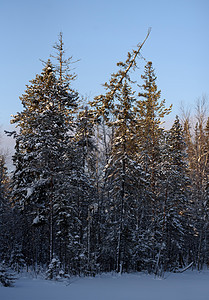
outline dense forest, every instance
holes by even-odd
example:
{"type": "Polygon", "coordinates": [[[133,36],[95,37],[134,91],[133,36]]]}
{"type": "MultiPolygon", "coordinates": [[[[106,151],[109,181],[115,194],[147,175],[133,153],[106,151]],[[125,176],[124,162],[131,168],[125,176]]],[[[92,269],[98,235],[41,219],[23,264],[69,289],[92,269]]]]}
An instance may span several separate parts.
{"type": "Polygon", "coordinates": [[[165,100],[161,100],[161,91],[157,88],[155,71],[152,62],[147,61],[143,73],[139,74],[137,64],[141,57],[140,52],[148,36],[136,49],[128,53],[126,61],[117,63],[118,71],[104,84],[105,93],[85,102],[73,86],[76,76],[71,69],[72,65],[72,57],[66,59],[62,35],[61,33],[54,47],[55,54],[44,65],[42,73],[31,80],[20,100],[24,109],[12,118],[11,122],[16,125],[16,131],[6,133],[15,139],[15,152],[13,157],[14,171],[8,175],[3,154],[0,159],[0,279],[9,267],[20,273],[21,269],[45,272],[47,279],[54,279],[70,275],[93,275],[103,272],[129,272],[142,271],[162,276],[165,271],[176,271],[191,264],[199,270],[209,264],[209,118],[205,110],[206,105],[201,100],[197,106],[196,116],[192,119],[187,115],[181,118],[177,117],[169,130],[165,130],[162,125],[165,116],[171,112],[172,107],[166,108],[165,100]],[[133,73],[139,77],[140,85],[132,80],[133,73]]]}

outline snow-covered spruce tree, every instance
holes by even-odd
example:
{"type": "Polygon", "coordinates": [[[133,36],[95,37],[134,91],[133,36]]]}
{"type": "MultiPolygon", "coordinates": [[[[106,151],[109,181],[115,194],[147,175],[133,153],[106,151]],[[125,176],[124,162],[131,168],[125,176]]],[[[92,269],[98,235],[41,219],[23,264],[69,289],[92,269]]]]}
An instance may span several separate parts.
{"type": "Polygon", "coordinates": [[[20,244],[18,246],[17,242],[14,246],[14,250],[13,248],[10,259],[9,264],[13,270],[14,270],[18,273],[20,273],[20,272],[23,268],[25,266],[25,262],[24,258],[20,244]]]}
{"type": "Polygon", "coordinates": [[[95,175],[95,157],[94,157],[96,149],[94,143],[93,130],[93,124],[91,121],[91,117],[88,110],[80,111],[80,112],[75,123],[75,132],[72,144],[74,147],[70,149],[67,154],[69,159],[65,166],[66,172],[71,175],[67,177],[66,188],[69,192],[68,200],[66,204],[70,201],[71,205],[70,210],[70,215],[65,205],[59,206],[56,220],[59,227],[65,229],[59,231],[56,238],[60,246],[60,250],[67,259],[67,271],[72,274],[88,274],[94,271],[95,258],[93,252],[95,245],[92,239],[96,239],[96,235],[93,237],[92,228],[93,224],[92,219],[92,208],[94,208],[96,199],[96,191],[94,179],[95,175]]]}
{"type": "Polygon", "coordinates": [[[46,279],[49,280],[57,280],[61,279],[64,275],[64,272],[61,267],[61,263],[59,259],[57,257],[53,257],[51,261],[46,272],[46,279]]]}
{"type": "Polygon", "coordinates": [[[188,254],[188,259],[186,260],[196,262],[198,243],[198,234],[197,230],[195,226],[196,221],[196,217],[198,213],[198,209],[195,203],[193,196],[195,190],[195,182],[194,177],[196,167],[194,166],[196,165],[195,160],[195,152],[193,135],[192,128],[192,123],[190,118],[189,115],[185,115],[187,116],[183,116],[183,134],[186,148],[186,159],[188,167],[188,175],[191,182],[189,200],[189,207],[191,211],[190,212],[191,217],[190,218],[190,226],[192,233],[187,240],[187,244],[186,248],[189,249],[188,254]]]}
{"type": "MultiPolygon", "coordinates": [[[[78,212],[76,217],[79,221],[76,234],[73,236],[79,236],[78,240],[79,240],[80,249],[76,255],[78,258],[77,263],[80,267],[80,272],[90,274],[95,272],[96,264],[96,259],[98,251],[98,239],[97,235],[98,231],[98,209],[99,201],[97,194],[96,155],[97,153],[95,137],[95,129],[93,116],[86,106],[85,110],[81,108],[76,121],[76,127],[74,139],[75,145],[76,171],[74,183],[76,193],[75,197],[77,204],[76,211],[78,212]]],[[[75,251],[76,247],[72,247],[72,251],[75,251]]]]}
{"type": "MultiPolygon", "coordinates": [[[[114,129],[111,124],[114,119],[115,102],[121,94],[123,86],[125,81],[130,82],[130,77],[129,75],[130,71],[135,70],[137,65],[137,59],[140,55],[140,52],[150,33],[150,29],[145,39],[142,43],[137,46],[137,50],[133,50],[132,52],[129,52],[127,58],[125,62],[120,62],[116,65],[120,68],[116,73],[112,74],[110,81],[105,83],[104,86],[106,90],[105,94],[95,97],[94,101],[90,102],[94,116],[95,120],[100,122],[103,129],[103,142],[105,153],[105,160],[107,164],[110,158],[109,156],[111,152],[112,143],[114,142],[114,129]],[[111,138],[109,138],[107,127],[111,128],[111,138]]],[[[109,201],[109,190],[111,190],[111,186],[109,183],[107,186],[107,168],[105,171],[101,195],[100,218],[100,241],[104,241],[106,238],[107,213],[110,207],[107,208],[106,202],[109,201]]],[[[121,257],[120,250],[117,251],[118,254],[114,253],[107,244],[102,247],[102,254],[100,257],[100,263],[105,271],[115,270],[119,270],[122,260],[118,257],[121,257]],[[112,251],[112,259],[109,255],[112,251]]],[[[119,231],[117,235],[119,238],[119,231]]]]}
{"type": "Polygon", "coordinates": [[[135,125],[133,107],[133,103],[135,99],[131,90],[126,81],[125,81],[120,91],[117,92],[117,100],[113,114],[114,118],[110,125],[114,128],[114,132],[112,146],[108,163],[106,167],[106,209],[106,230],[107,234],[105,238],[104,252],[108,253],[108,263],[112,264],[109,268],[120,272],[133,270],[136,263],[134,260],[135,234],[137,227],[137,221],[139,217],[139,209],[144,189],[144,183],[142,174],[142,170],[136,161],[136,142],[134,129],[135,125]]]}
{"type": "MultiPolygon", "coordinates": [[[[19,128],[19,132],[15,133],[16,145],[16,149],[14,159],[15,170],[13,174],[13,188],[12,195],[13,203],[22,210],[25,215],[29,228],[31,243],[31,253],[33,253],[33,248],[36,247],[36,257],[30,257],[33,261],[45,263],[51,261],[53,257],[53,252],[56,250],[54,237],[57,229],[56,224],[56,215],[61,201],[65,200],[70,190],[66,189],[66,177],[71,176],[65,172],[66,159],[69,164],[69,155],[68,154],[70,142],[69,132],[71,128],[71,112],[75,105],[76,97],[74,93],[69,94],[67,90],[68,84],[61,84],[56,78],[50,61],[48,61],[41,75],[36,76],[20,99],[23,105],[23,111],[14,116],[12,122],[19,128]],[[37,226],[37,230],[32,229],[32,225],[37,226]],[[37,239],[40,242],[36,243],[37,239]],[[39,229],[41,225],[42,230],[39,229]]],[[[68,210],[70,205],[68,202],[68,210]]]]}
{"type": "Polygon", "coordinates": [[[184,266],[184,263],[189,263],[192,261],[187,261],[187,255],[190,249],[188,249],[187,239],[191,238],[189,227],[189,217],[190,213],[189,204],[189,186],[190,182],[188,176],[188,167],[186,161],[186,145],[184,140],[183,129],[179,121],[177,116],[172,127],[165,135],[165,140],[162,152],[161,168],[160,172],[161,176],[161,186],[160,197],[163,202],[163,210],[161,214],[162,234],[162,242],[163,246],[160,263],[162,267],[163,271],[170,270],[184,266]]]}
{"type": "Polygon", "coordinates": [[[161,95],[161,91],[157,89],[156,80],[157,78],[153,69],[152,62],[148,62],[145,67],[144,75],[141,76],[144,82],[141,87],[141,92],[137,95],[139,96],[135,110],[136,114],[137,126],[138,160],[144,171],[148,179],[146,191],[147,192],[143,207],[143,222],[144,229],[141,236],[141,249],[139,253],[145,253],[144,263],[142,259],[142,266],[149,271],[154,271],[158,265],[159,260],[159,256],[161,252],[162,244],[161,242],[162,238],[160,232],[160,226],[158,218],[162,210],[162,203],[159,198],[159,192],[161,184],[159,175],[161,156],[161,147],[160,143],[163,133],[163,129],[159,126],[162,124],[162,120],[165,115],[169,114],[171,110],[171,106],[168,108],[165,107],[165,100],[160,100],[161,95]]]}
{"type": "Polygon", "coordinates": [[[157,89],[156,80],[157,78],[153,69],[152,62],[148,62],[145,68],[144,75],[141,76],[144,82],[141,87],[142,91],[138,93],[139,98],[137,102],[136,112],[138,117],[138,131],[139,153],[140,158],[143,163],[145,172],[150,174],[150,188],[154,198],[156,193],[155,189],[157,188],[156,183],[157,170],[160,154],[160,147],[159,143],[162,132],[162,128],[160,126],[162,123],[162,118],[166,115],[170,113],[172,106],[165,108],[165,100],[160,100],[161,95],[161,91],[157,89]]]}
{"type": "Polygon", "coordinates": [[[8,268],[4,263],[0,263],[0,284],[1,284],[5,287],[9,287],[13,286],[15,279],[14,275],[8,268]]]}

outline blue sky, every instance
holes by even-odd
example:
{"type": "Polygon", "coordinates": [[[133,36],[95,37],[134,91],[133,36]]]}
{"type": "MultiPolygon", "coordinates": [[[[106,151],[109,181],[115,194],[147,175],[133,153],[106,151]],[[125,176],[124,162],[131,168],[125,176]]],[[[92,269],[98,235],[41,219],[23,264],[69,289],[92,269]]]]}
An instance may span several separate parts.
{"type": "MultiPolygon", "coordinates": [[[[173,104],[173,112],[171,117],[178,113],[181,101],[190,107],[195,106],[195,101],[204,94],[209,96],[209,54],[209,0],[184,0],[168,1],[152,0],[148,1],[134,0],[108,0],[104,1],[94,0],[39,0],[33,1],[27,0],[0,0],[0,21],[1,41],[0,54],[1,68],[0,75],[1,99],[0,122],[2,129],[9,129],[10,115],[22,110],[19,98],[25,89],[25,85],[39,73],[43,67],[40,59],[47,60],[53,51],[52,46],[56,42],[59,31],[63,32],[64,41],[68,56],[73,55],[74,59],[81,59],[76,65],[75,73],[79,74],[74,86],[83,96],[90,98],[103,92],[102,84],[110,78],[110,74],[117,70],[116,63],[121,60],[125,60],[128,51],[134,48],[138,43],[143,41],[149,27],[153,27],[149,38],[143,48],[142,53],[147,60],[151,60],[156,71],[158,88],[162,90],[162,97],[166,99],[167,105],[173,104]]],[[[144,62],[139,60],[139,69],[136,75],[139,79],[143,71],[144,62]]]]}

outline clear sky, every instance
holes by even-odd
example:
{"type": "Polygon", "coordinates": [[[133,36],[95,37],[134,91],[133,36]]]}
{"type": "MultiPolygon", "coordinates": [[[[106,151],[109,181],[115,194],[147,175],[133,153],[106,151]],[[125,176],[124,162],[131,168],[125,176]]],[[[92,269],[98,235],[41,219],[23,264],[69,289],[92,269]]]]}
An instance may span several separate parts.
{"type": "MultiPolygon", "coordinates": [[[[35,0],[0,0],[0,36],[1,40],[0,55],[0,96],[1,100],[0,119],[1,129],[9,129],[10,115],[22,110],[19,98],[24,91],[26,85],[37,73],[41,73],[43,66],[39,59],[47,60],[53,51],[52,46],[57,40],[59,32],[63,32],[64,41],[68,56],[73,55],[74,59],[80,59],[74,71],[79,75],[74,86],[82,95],[90,98],[103,92],[102,84],[110,78],[110,74],[117,70],[116,63],[121,60],[125,60],[127,53],[146,37],[148,28],[153,27],[149,38],[143,48],[142,53],[147,60],[151,60],[156,71],[158,88],[162,90],[162,97],[166,99],[167,105],[174,104],[172,116],[179,113],[179,108],[182,100],[188,106],[194,106],[196,99],[204,94],[209,96],[209,0],[126,0],[35,0]]],[[[143,62],[139,60],[138,78],[143,72],[143,62]]]]}

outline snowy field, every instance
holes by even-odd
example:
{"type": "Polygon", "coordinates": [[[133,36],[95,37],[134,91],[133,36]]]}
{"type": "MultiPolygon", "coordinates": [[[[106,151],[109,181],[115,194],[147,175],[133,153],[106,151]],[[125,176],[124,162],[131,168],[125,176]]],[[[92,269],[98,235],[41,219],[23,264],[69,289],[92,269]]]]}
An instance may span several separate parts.
{"type": "Polygon", "coordinates": [[[16,281],[15,286],[11,288],[0,287],[0,299],[3,300],[159,300],[209,300],[209,271],[204,271],[200,273],[196,271],[187,271],[181,274],[167,274],[165,279],[157,279],[153,276],[141,274],[125,274],[121,276],[115,275],[101,275],[94,278],[72,278],[69,283],[47,281],[40,278],[35,279],[23,277],[16,281]]]}

